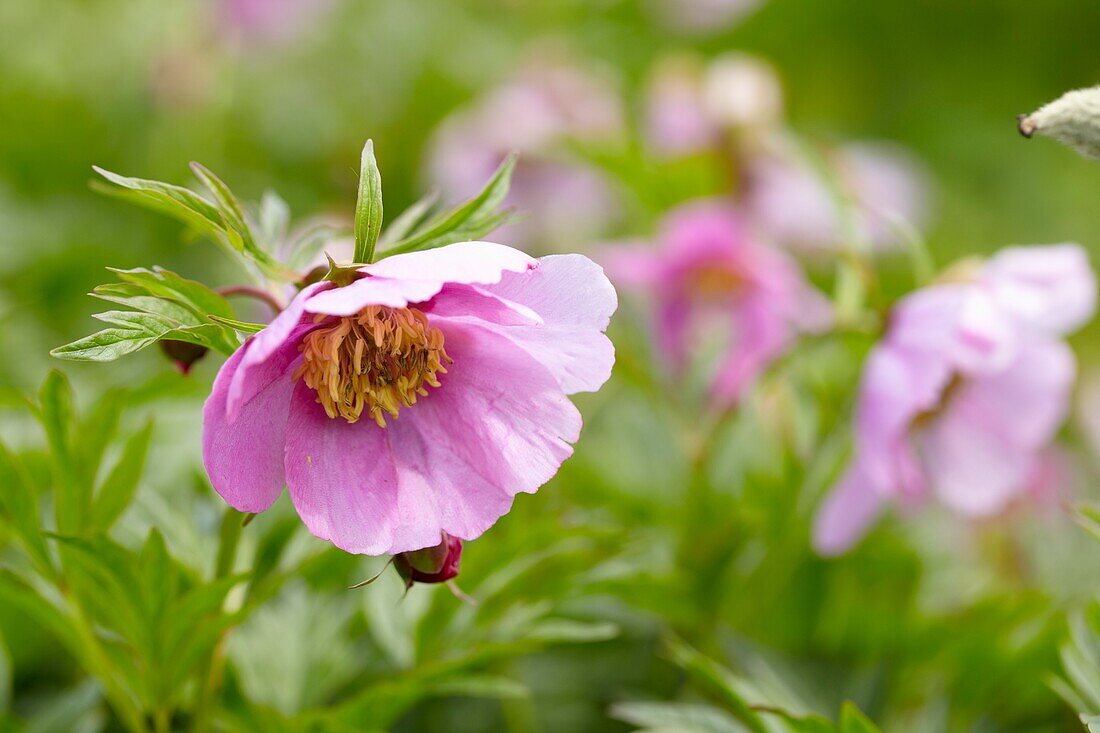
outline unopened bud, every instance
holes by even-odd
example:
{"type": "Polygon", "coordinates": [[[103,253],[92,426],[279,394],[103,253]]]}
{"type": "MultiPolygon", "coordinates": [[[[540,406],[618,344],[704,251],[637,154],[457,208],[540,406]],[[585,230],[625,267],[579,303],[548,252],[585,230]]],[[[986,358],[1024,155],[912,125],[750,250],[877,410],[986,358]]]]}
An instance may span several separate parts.
{"type": "Polygon", "coordinates": [[[743,53],[729,53],[716,58],[708,67],[703,82],[703,105],[709,117],[718,125],[726,128],[765,127],[775,124],[781,117],[783,110],[783,95],[781,83],[773,67],[761,59],[743,53]]]}
{"type": "Polygon", "coordinates": [[[410,552],[400,553],[394,556],[394,565],[409,588],[415,583],[443,583],[458,576],[462,547],[462,540],[444,533],[439,545],[410,552]]]}
{"type": "Polygon", "coordinates": [[[173,363],[177,370],[182,374],[186,376],[194,364],[206,355],[209,349],[200,345],[188,342],[167,339],[159,342],[160,349],[173,363]]]}
{"type": "Polygon", "coordinates": [[[1071,91],[1029,115],[1019,115],[1018,128],[1021,134],[1029,138],[1036,134],[1052,138],[1074,149],[1086,157],[1100,159],[1100,86],[1071,91]]]}

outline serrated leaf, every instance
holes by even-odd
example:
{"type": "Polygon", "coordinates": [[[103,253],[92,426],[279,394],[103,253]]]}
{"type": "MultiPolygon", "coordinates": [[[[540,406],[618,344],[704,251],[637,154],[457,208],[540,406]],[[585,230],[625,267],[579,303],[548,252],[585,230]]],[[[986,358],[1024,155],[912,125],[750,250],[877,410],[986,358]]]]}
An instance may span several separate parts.
{"type": "Polygon", "coordinates": [[[128,440],[118,460],[98,490],[93,502],[88,525],[93,529],[104,531],[109,530],[130,504],[136,492],[143,470],[152,434],[153,423],[149,422],[128,440]]]}
{"type": "Polygon", "coordinates": [[[146,289],[131,283],[112,283],[98,286],[89,294],[99,299],[123,305],[142,312],[160,315],[184,325],[201,325],[203,322],[198,314],[177,302],[166,298],[148,295],[146,289]]]}
{"type": "Polygon", "coordinates": [[[383,204],[381,178],[374,152],[373,140],[368,140],[364,146],[361,155],[361,163],[354,223],[355,243],[354,258],[356,263],[369,263],[373,261],[376,247],[383,220],[383,204]]]}
{"type": "Polygon", "coordinates": [[[510,215],[506,212],[497,212],[498,208],[503,202],[509,191],[511,178],[516,162],[516,157],[513,153],[505,159],[485,187],[478,195],[461,205],[438,216],[420,231],[395,243],[387,249],[387,255],[433,248],[456,242],[480,238],[502,224],[510,215]]]}

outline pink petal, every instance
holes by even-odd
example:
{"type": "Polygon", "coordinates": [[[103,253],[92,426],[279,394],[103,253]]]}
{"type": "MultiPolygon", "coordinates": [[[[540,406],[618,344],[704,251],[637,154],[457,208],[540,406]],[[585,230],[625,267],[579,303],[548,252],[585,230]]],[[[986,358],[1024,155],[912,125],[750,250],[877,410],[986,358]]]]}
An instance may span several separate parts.
{"type": "Polygon", "coordinates": [[[361,271],[377,277],[383,277],[398,280],[425,280],[439,283],[482,284],[491,284],[499,282],[505,272],[523,272],[537,267],[537,261],[521,251],[503,245],[487,242],[464,242],[428,250],[395,255],[363,267],[361,271]]]}
{"type": "Polygon", "coordinates": [[[907,438],[910,425],[921,414],[938,408],[952,374],[950,363],[935,351],[909,349],[883,342],[873,350],[865,363],[856,418],[857,442],[863,476],[882,493],[919,493],[922,488],[915,460],[910,454],[907,438]]]}
{"type": "Polygon", "coordinates": [[[787,349],[793,337],[792,330],[781,315],[775,312],[765,298],[757,297],[742,303],[738,309],[734,336],[730,350],[718,370],[712,388],[714,397],[723,402],[737,401],[766,368],[787,349]]]}
{"type": "Polygon", "coordinates": [[[1035,456],[1033,452],[988,429],[980,415],[964,410],[954,410],[942,416],[917,435],[917,441],[929,483],[939,499],[953,510],[972,516],[984,516],[997,512],[1016,496],[1026,490],[1026,481],[1035,456]]]}
{"type": "Polygon", "coordinates": [[[227,360],[220,370],[203,410],[203,460],[213,487],[233,508],[247,512],[263,512],[280,496],[284,482],[283,457],[284,435],[292,386],[288,375],[270,381],[239,409],[239,421],[231,425],[227,417],[227,401],[231,383],[241,364],[246,348],[242,346],[227,360]]]}
{"type": "Polygon", "coordinates": [[[1074,331],[1092,318],[1096,308],[1096,281],[1086,251],[1078,245],[1061,245],[1005,248],[987,262],[983,278],[992,289],[999,304],[1032,330],[1059,335],[1074,331]]]}
{"type": "Polygon", "coordinates": [[[496,329],[530,354],[553,374],[566,394],[598,390],[609,377],[614,363],[614,347],[604,333],[617,306],[616,292],[598,264],[581,255],[554,255],[541,258],[538,269],[522,274],[506,273],[499,284],[484,287],[488,292],[526,307],[541,317],[543,323],[526,326],[511,326],[496,329]]]}
{"type": "Polygon", "coordinates": [[[364,277],[342,287],[333,288],[310,298],[305,307],[308,312],[326,314],[336,316],[351,316],[369,305],[375,305],[393,307],[404,307],[410,303],[417,303],[429,300],[443,288],[443,281],[427,280],[407,280],[378,277],[364,277]]]}
{"type": "Polygon", "coordinates": [[[1022,347],[1012,365],[1005,370],[965,381],[952,399],[948,411],[965,411],[991,430],[1018,445],[1036,448],[1045,445],[1051,441],[1068,413],[1070,397],[1076,375],[1076,362],[1072,351],[1065,343],[1058,341],[1044,341],[1022,347]]]}
{"type": "Polygon", "coordinates": [[[299,381],[293,392],[293,403],[286,429],[285,469],[288,488],[296,510],[311,532],[350,553],[378,555],[423,548],[439,543],[441,535],[434,495],[418,486],[399,486],[390,443],[390,432],[367,418],[351,425],[341,418],[330,419],[316,400],[315,392],[299,381]]]}
{"type": "Polygon", "coordinates": [[[860,539],[883,510],[883,496],[876,490],[858,465],[851,467],[826,499],[815,518],[813,533],[813,547],[822,556],[835,556],[844,553],[860,539]]]}
{"type": "Polygon", "coordinates": [[[388,426],[401,488],[434,494],[442,530],[465,540],[476,538],[509,509],[513,496],[519,492],[533,493],[556,473],[562,462],[570,456],[581,429],[581,417],[551,374],[512,342],[488,329],[441,317],[433,322],[444,329],[447,350],[454,360],[439,386],[388,426]]]}
{"type": "Polygon", "coordinates": [[[251,337],[246,343],[247,351],[230,384],[227,405],[230,424],[236,420],[241,407],[285,370],[287,360],[297,354],[296,345],[305,331],[300,327],[309,324],[303,322],[306,301],[315,294],[333,286],[331,282],[318,282],[304,288],[281,313],[276,316],[262,331],[251,337]],[[278,364],[260,368],[274,355],[279,355],[278,364]],[[291,350],[283,348],[288,342],[295,347],[291,350]]]}

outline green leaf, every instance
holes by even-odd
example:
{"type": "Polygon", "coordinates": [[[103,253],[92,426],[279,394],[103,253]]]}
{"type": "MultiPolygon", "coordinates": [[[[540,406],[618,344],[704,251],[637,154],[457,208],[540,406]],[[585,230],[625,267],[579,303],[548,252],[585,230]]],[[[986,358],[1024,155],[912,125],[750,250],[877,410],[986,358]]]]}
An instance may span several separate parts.
{"type": "Polygon", "coordinates": [[[1093,717],[1086,719],[1082,716],[1082,721],[1086,726],[1087,731],[1090,733],[1100,733],[1100,716],[1093,717]]]}
{"type": "Polygon", "coordinates": [[[435,207],[439,199],[439,191],[433,191],[423,197],[404,211],[388,225],[379,238],[379,246],[385,247],[409,236],[416,232],[419,227],[435,207]]]}
{"type": "Polygon", "coordinates": [[[563,644],[580,643],[592,643],[610,640],[618,636],[620,630],[616,624],[609,622],[589,623],[563,619],[549,619],[540,622],[530,627],[524,636],[528,639],[545,643],[563,644]]]}
{"type": "Polygon", "coordinates": [[[226,299],[199,282],[184,278],[173,272],[159,267],[151,269],[137,268],[128,270],[113,268],[107,268],[125,282],[140,286],[153,295],[175,301],[189,308],[200,317],[216,315],[228,318],[234,318],[233,310],[226,299]]]}
{"type": "Polygon", "coordinates": [[[508,678],[490,674],[473,674],[464,673],[432,684],[429,692],[436,697],[464,697],[494,699],[522,699],[529,696],[530,692],[526,686],[519,682],[508,678]]]}
{"type": "Polygon", "coordinates": [[[670,658],[691,677],[701,684],[705,692],[721,704],[739,721],[754,733],[768,733],[768,729],[757,712],[752,709],[737,690],[737,680],[733,673],[675,637],[670,637],[665,641],[670,658]]]}
{"type": "Polygon", "coordinates": [[[206,167],[196,162],[192,162],[190,167],[196,176],[206,187],[214,197],[221,217],[227,229],[231,229],[238,233],[243,249],[251,249],[257,247],[254,238],[246,219],[243,208],[238,200],[225,183],[206,167]]]}
{"type": "Polygon", "coordinates": [[[839,733],[881,733],[880,729],[873,723],[850,701],[846,701],[842,706],[839,724],[839,733]]]}
{"type": "Polygon", "coordinates": [[[225,326],[241,333],[252,334],[262,331],[267,325],[259,323],[246,322],[219,316],[209,316],[209,320],[217,324],[225,326]]]}
{"type": "Polygon", "coordinates": [[[92,529],[104,531],[109,530],[129,505],[134,496],[142,474],[152,434],[152,422],[148,422],[145,426],[128,440],[118,460],[99,489],[93,501],[89,524],[92,529]]]}
{"type": "Polygon", "coordinates": [[[74,450],[78,459],[80,476],[86,481],[92,483],[96,481],[103,458],[107,448],[116,436],[121,415],[125,401],[125,391],[118,389],[112,389],[104,392],[94,403],[80,423],[79,430],[80,440],[75,443],[74,450]]]}
{"type": "Polygon", "coordinates": [[[111,361],[149,346],[165,338],[196,344],[229,355],[239,346],[239,339],[231,327],[214,322],[213,316],[233,320],[233,311],[225,298],[201,284],[160,268],[152,269],[139,268],[131,270],[112,269],[123,282],[99,286],[92,293],[94,297],[134,307],[136,311],[109,311],[94,315],[98,319],[113,326],[53,350],[51,354],[58,358],[83,361],[111,361]]]}
{"type": "Polygon", "coordinates": [[[703,733],[742,733],[744,728],[725,712],[710,706],[693,703],[636,701],[621,703],[612,706],[609,713],[612,717],[630,724],[656,730],[679,730],[703,733]]]}
{"type": "Polygon", "coordinates": [[[88,663],[87,650],[77,630],[76,623],[69,615],[47,600],[23,579],[10,570],[0,568],[0,601],[4,605],[20,609],[25,615],[32,619],[64,646],[79,662],[88,663]]]}
{"type": "Polygon", "coordinates": [[[144,597],[145,619],[154,626],[158,626],[167,609],[177,594],[180,580],[176,564],[171,557],[162,534],[157,528],[153,527],[150,531],[140,553],[139,561],[144,597]]]}
{"type": "Polygon", "coordinates": [[[373,141],[369,139],[364,146],[361,156],[361,164],[354,224],[355,238],[354,260],[358,263],[369,263],[373,261],[376,247],[383,220],[383,207],[381,177],[374,154],[373,141]]]}
{"type": "Polygon", "coordinates": [[[39,396],[39,417],[46,434],[53,463],[55,516],[58,528],[63,532],[74,532],[80,529],[89,507],[91,495],[91,484],[80,479],[72,443],[76,420],[74,401],[71,387],[66,377],[58,370],[51,370],[40,389],[39,396]]]}
{"type": "Polygon", "coordinates": [[[37,494],[31,479],[22,463],[16,455],[10,452],[4,444],[0,442],[0,515],[7,519],[27,551],[35,561],[40,570],[48,575],[53,576],[53,562],[49,553],[41,527],[37,494]]]}
{"type": "Polygon", "coordinates": [[[49,351],[52,356],[65,360],[105,362],[112,361],[145,348],[157,342],[160,337],[152,337],[130,329],[108,328],[49,351]]]}
{"type": "Polygon", "coordinates": [[[151,209],[178,219],[197,231],[222,241],[223,227],[221,214],[215,205],[189,189],[171,184],[150,180],[123,176],[93,165],[93,170],[107,180],[124,190],[120,192],[112,189],[97,189],[110,194],[130,200],[151,209]]]}
{"type": "Polygon", "coordinates": [[[433,248],[456,242],[478,239],[501,225],[510,217],[509,213],[496,211],[507,195],[517,158],[514,153],[505,159],[482,191],[476,196],[453,210],[441,214],[415,234],[392,244],[386,251],[387,255],[433,248]]]}

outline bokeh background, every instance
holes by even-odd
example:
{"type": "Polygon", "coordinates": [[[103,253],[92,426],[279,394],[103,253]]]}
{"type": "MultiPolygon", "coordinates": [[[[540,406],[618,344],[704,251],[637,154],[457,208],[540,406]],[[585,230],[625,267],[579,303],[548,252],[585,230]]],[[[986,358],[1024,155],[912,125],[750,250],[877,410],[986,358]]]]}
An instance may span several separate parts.
{"type": "MultiPolygon", "coordinates": [[[[922,179],[918,232],[938,266],[1007,245],[1074,241],[1100,253],[1100,167],[1048,141],[1021,139],[1014,116],[1100,77],[1100,4],[1074,0],[766,1],[725,6],[718,0],[238,0],[19,0],[0,3],[0,374],[4,441],[33,455],[42,442],[21,402],[56,364],[47,351],[92,331],[90,288],[110,279],[104,268],[160,265],[216,286],[240,276],[209,243],[189,240],[175,222],[93,192],[91,166],[188,185],[192,159],[213,168],[247,201],[277,190],[299,221],[315,215],[346,225],[354,204],[359,149],[374,138],[389,214],[448,182],[438,159],[445,131],[463,124],[476,131],[456,144],[461,151],[529,108],[502,104],[498,115],[472,112],[521,72],[568,65],[577,76],[560,106],[581,118],[610,104],[617,122],[592,137],[564,141],[557,152],[606,183],[608,217],[592,227],[572,226],[590,195],[511,229],[512,242],[539,255],[551,250],[599,253],[606,242],[650,237],[665,209],[690,196],[719,192],[712,166],[694,161],[659,164],[645,133],[656,71],[673,58],[699,65],[733,50],[769,63],[782,86],[782,124],[816,150],[872,139],[901,145],[922,179]]],[[[679,450],[681,423],[636,374],[648,367],[640,310],[626,302],[613,327],[622,363],[611,385],[580,401],[587,432],[559,477],[466,550],[463,588],[487,598],[475,611],[458,607],[445,590],[416,589],[399,605],[396,586],[344,592],[345,577],[377,568],[296,536],[297,555],[315,560],[229,637],[231,693],[223,729],[295,730],[300,712],[337,706],[379,681],[415,679],[414,702],[385,717],[377,707],[338,730],[455,731],[743,730],[709,709],[665,648],[670,629],[730,667],[759,700],[834,717],[842,699],[852,699],[886,731],[1076,731],[1089,693],[1059,655],[1088,639],[1086,615],[1100,576],[1100,550],[1068,515],[1027,511],[978,527],[931,512],[906,521],[891,518],[849,557],[821,561],[808,547],[809,516],[837,469],[865,337],[840,338],[802,350],[752,399],[718,444],[713,529],[685,559],[678,516],[689,469],[679,450]],[[525,630],[550,613],[569,622],[579,644],[548,649],[533,641],[485,662],[494,677],[518,680],[524,694],[435,684],[426,670],[487,652],[503,629],[525,630]],[[783,425],[783,399],[812,405],[806,428],[783,425]],[[1076,685],[1082,705],[1063,700],[1076,685]]],[[[151,348],[118,364],[63,365],[84,404],[113,387],[131,387],[129,425],[156,418],[153,452],[138,497],[118,530],[120,543],[138,544],[150,524],[159,526],[176,558],[197,568],[212,561],[219,505],[202,482],[197,413],[220,360],[211,355],[184,378],[151,348]]],[[[13,730],[113,730],[119,725],[34,614],[0,605],[13,730]]],[[[1095,325],[1072,339],[1082,363],[1078,405],[1063,438],[1078,475],[1073,490],[1087,500],[1094,470],[1087,406],[1100,343],[1095,325]]],[[[877,261],[876,303],[886,305],[912,285],[910,259],[896,253],[877,261]]],[[[814,281],[829,289],[832,273],[819,254],[807,261],[814,281]]],[[[251,529],[264,538],[280,519],[261,516],[251,529]]],[[[569,195],[532,184],[536,198],[569,195]]]]}

